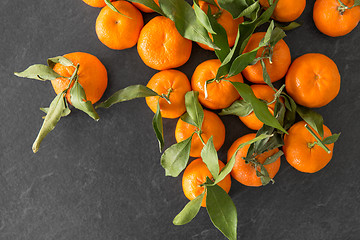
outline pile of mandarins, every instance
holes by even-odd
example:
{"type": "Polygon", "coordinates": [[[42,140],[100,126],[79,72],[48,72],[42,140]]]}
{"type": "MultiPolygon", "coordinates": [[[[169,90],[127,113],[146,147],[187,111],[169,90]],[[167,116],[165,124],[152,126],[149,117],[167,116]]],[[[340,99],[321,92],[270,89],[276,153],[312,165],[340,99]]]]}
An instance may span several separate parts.
{"type": "MultiPolygon", "coordinates": [[[[331,159],[335,142],[340,134],[333,134],[323,123],[322,117],[311,109],[325,106],[338,95],[340,88],[340,75],[336,64],[328,57],[319,53],[308,53],[292,61],[290,49],[283,39],[285,35],[280,24],[273,22],[291,22],[297,19],[305,9],[306,0],[279,0],[272,4],[267,0],[254,1],[246,10],[253,9],[251,14],[234,15],[221,0],[196,1],[190,10],[185,0],[167,0],[176,6],[174,14],[168,13],[166,0],[154,1],[122,1],[82,0],[89,5],[102,8],[96,20],[96,33],[100,41],[110,49],[121,50],[137,46],[138,53],[145,65],[160,71],[151,78],[146,86],[138,85],[128,87],[117,92],[107,100],[95,106],[105,91],[108,79],[106,69],[94,55],[77,52],[50,59],[47,65],[34,65],[15,75],[41,80],[50,80],[57,96],[48,109],[44,109],[47,115],[32,149],[36,152],[45,136],[53,129],[60,118],[70,113],[69,104],[98,120],[96,109],[109,107],[116,103],[144,97],[149,108],[155,113],[153,124],[161,152],[164,144],[162,124],[162,118],[179,118],[175,131],[176,143],[162,153],[161,162],[167,175],[176,177],[183,171],[182,185],[185,196],[191,200],[174,220],[174,224],[185,224],[195,217],[201,206],[206,207],[213,223],[228,239],[236,239],[236,226],[222,225],[222,221],[213,214],[217,211],[228,211],[229,221],[236,211],[224,194],[229,192],[232,178],[247,186],[261,186],[272,182],[280,167],[280,159],[283,154],[290,165],[302,172],[313,173],[325,167],[331,159]],[[249,128],[258,132],[239,137],[229,148],[226,165],[218,159],[216,153],[223,145],[225,138],[225,127],[218,115],[236,115],[249,128]],[[206,50],[215,51],[217,58],[205,61],[197,66],[190,81],[185,74],[175,69],[186,63],[191,55],[193,41],[206,50]],[[188,15],[183,16],[181,11],[192,14],[206,31],[206,35],[211,41],[196,41],[197,37],[189,37],[188,15]],[[257,26],[266,23],[270,19],[260,19],[270,12],[272,20],[267,31],[253,33],[257,26]],[[155,17],[145,24],[140,10],[147,13],[155,11],[163,15],[155,17]],[[258,22],[246,38],[239,37],[238,32],[258,22]],[[213,198],[217,193],[228,209],[214,204],[213,198]],[[285,84],[279,89],[274,88],[272,83],[285,78],[285,84]],[[303,120],[295,123],[297,113],[303,120]],[[189,157],[197,158],[188,165],[189,157]],[[238,55],[230,55],[239,50],[238,55]],[[252,84],[245,84],[244,79],[252,84]]],[[[342,36],[352,31],[360,20],[360,7],[352,0],[316,0],[312,16],[316,26],[322,33],[332,37],[342,36]]],[[[297,25],[294,21],[288,27],[297,25]]]]}

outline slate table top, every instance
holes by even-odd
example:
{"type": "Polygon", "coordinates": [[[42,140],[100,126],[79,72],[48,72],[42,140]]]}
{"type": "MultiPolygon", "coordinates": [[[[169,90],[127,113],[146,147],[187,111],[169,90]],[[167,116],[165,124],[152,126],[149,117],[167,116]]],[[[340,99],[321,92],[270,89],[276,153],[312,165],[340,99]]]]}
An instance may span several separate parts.
{"type": "MultiPolygon", "coordinates": [[[[42,113],[38,108],[48,106],[55,95],[50,83],[18,78],[13,75],[13,71],[20,71],[35,63],[46,63],[47,58],[77,51],[87,52],[96,55],[108,69],[109,84],[103,99],[120,89],[133,84],[145,84],[156,71],[145,66],[137,54],[136,48],[120,51],[111,50],[100,43],[95,34],[95,21],[100,9],[89,7],[79,0],[48,1],[2,0],[0,4],[0,127],[1,131],[0,152],[0,240],[106,240],[131,239],[223,239],[222,234],[212,226],[205,209],[190,223],[184,226],[174,226],[171,221],[187,202],[182,192],[181,178],[164,177],[164,171],[159,163],[160,156],[151,123],[153,115],[142,99],[116,105],[107,110],[99,110],[100,122],[95,122],[83,113],[75,110],[67,117],[62,119],[53,131],[46,138],[37,154],[32,153],[31,146],[42,123],[42,113]]],[[[293,60],[306,53],[315,52],[326,54],[337,63],[342,77],[341,90],[336,99],[326,106],[318,110],[324,117],[326,125],[334,132],[342,132],[340,140],[336,143],[333,158],[326,168],[315,174],[306,174],[298,172],[283,159],[275,184],[259,188],[248,188],[234,181],[230,193],[238,211],[238,239],[275,239],[279,240],[340,239],[355,240],[360,239],[360,187],[359,174],[360,162],[358,151],[360,131],[359,123],[360,111],[360,26],[345,37],[333,38],[323,35],[316,29],[312,19],[313,0],[307,2],[307,8],[299,20],[304,24],[301,28],[291,31],[285,39],[291,50],[293,60]]],[[[219,154],[221,159],[225,160],[227,150],[238,137],[250,132],[235,116],[221,117],[226,126],[226,141],[219,154]]],[[[214,53],[200,49],[195,43],[191,59],[180,69],[190,78],[196,66],[203,61],[215,57],[214,53]]],[[[164,120],[166,147],[175,142],[174,133],[176,120],[164,120]]],[[[146,22],[155,14],[145,15],[146,22]]]]}

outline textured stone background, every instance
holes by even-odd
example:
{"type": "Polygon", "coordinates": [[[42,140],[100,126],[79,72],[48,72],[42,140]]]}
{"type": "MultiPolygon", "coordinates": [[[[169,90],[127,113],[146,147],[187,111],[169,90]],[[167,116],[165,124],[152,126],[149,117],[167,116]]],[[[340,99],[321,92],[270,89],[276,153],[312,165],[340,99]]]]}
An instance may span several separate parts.
{"type": "MultiPolygon", "coordinates": [[[[142,99],[117,105],[108,110],[98,110],[102,120],[96,122],[75,109],[71,115],[61,120],[54,131],[47,136],[37,154],[32,153],[31,146],[42,123],[40,107],[48,106],[55,95],[50,84],[14,77],[13,72],[22,70],[34,63],[46,63],[46,58],[76,51],[84,51],[95,55],[106,65],[109,76],[109,85],[103,99],[108,97],[117,90],[133,84],[146,84],[155,71],[145,66],[139,58],[135,48],[122,51],[114,51],[107,48],[98,41],[95,32],[95,21],[100,9],[89,7],[79,0],[48,1],[2,0],[0,4],[0,105],[1,109],[0,174],[0,240],[56,240],[179,239],[224,239],[212,225],[204,208],[194,220],[186,226],[172,226],[172,219],[187,202],[181,190],[181,178],[175,179],[164,176],[164,172],[159,163],[160,156],[151,124],[153,114],[142,99]]],[[[230,193],[237,207],[239,216],[238,235],[241,240],[253,239],[303,240],[316,239],[360,239],[360,213],[359,162],[358,151],[360,131],[358,120],[360,116],[360,43],[360,27],[345,37],[331,38],[321,34],[312,22],[312,8],[314,1],[307,1],[307,9],[299,20],[304,23],[301,28],[290,32],[285,40],[291,49],[293,59],[305,53],[317,52],[326,54],[337,63],[342,76],[341,91],[337,98],[328,105],[318,110],[325,117],[325,123],[334,132],[342,132],[340,141],[336,144],[333,159],[325,169],[313,175],[297,172],[283,158],[281,168],[275,179],[277,184],[259,188],[247,188],[234,181],[230,193]]],[[[223,117],[227,132],[225,144],[220,151],[220,156],[224,161],[227,149],[235,139],[249,132],[237,117],[223,117]]],[[[194,43],[192,58],[180,69],[190,77],[196,66],[205,59],[214,58],[214,53],[203,51],[194,43]]],[[[176,120],[164,120],[166,146],[174,143],[174,131],[176,120]]],[[[144,19],[148,20],[154,15],[146,15],[144,19]]]]}

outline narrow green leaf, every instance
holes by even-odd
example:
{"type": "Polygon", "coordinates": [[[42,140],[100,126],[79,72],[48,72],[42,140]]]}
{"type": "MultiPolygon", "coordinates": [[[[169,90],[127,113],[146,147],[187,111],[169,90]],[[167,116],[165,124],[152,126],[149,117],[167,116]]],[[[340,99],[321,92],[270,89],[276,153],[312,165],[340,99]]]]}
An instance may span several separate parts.
{"type": "Polygon", "coordinates": [[[272,179],[268,176],[260,176],[260,179],[263,186],[264,186],[270,183],[272,179]]]}
{"type": "Polygon", "coordinates": [[[232,64],[229,71],[228,76],[231,77],[236,75],[240,73],[249,65],[253,62],[257,54],[257,52],[258,48],[255,49],[251,51],[243,54],[242,54],[235,59],[232,64]]]}
{"type": "MultiPolygon", "coordinates": [[[[281,147],[284,145],[283,136],[282,138],[281,134],[271,132],[272,135],[273,133],[273,136],[267,139],[265,139],[261,141],[256,142],[256,143],[254,146],[254,150],[257,154],[261,154],[268,151],[281,147]]],[[[271,133],[267,133],[265,134],[269,134],[271,133]]]]}
{"type": "Polygon", "coordinates": [[[188,223],[196,216],[199,211],[201,207],[201,204],[205,194],[205,190],[203,193],[198,196],[194,199],[189,202],[178,215],[174,218],[173,223],[175,225],[183,225],[188,223]]]}
{"type": "Polygon", "coordinates": [[[200,7],[196,1],[193,1],[194,4],[193,5],[194,9],[197,19],[201,24],[208,32],[212,34],[216,34],[216,33],[213,29],[211,25],[210,21],[207,15],[200,7]]]}
{"type": "Polygon", "coordinates": [[[49,80],[54,80],[57,78],[63,77],[57,73],[51,68],[45,65],[40,64],[36,64],[29,67],[25,70],[22,72],[15,72],[14,74],[19,77],[32,79],[44,81],[49,80]]]}
{"type": "Polygon", "coordinates": [[[290,22],[292,23],[286,24],[288,25],[277,23],[275,25],[285,31],[288,31],[293,30],[301,26],[303,24],[295,22],[290,22]]]}
{"type": "Polygon", "coordinates": [[[230,12],[234,19],[238,18],[242,16],[246,16],[252,13],[257,8],[254,6],[259,6],[257,0],[256,2],[252,0],[235,0],[237,1],[231,0],[218,0],[220,7],[230,12]]]}
{"type": "Polygon", "coordinates": [[[284,125],[283,123],[284,129],[288,130],[295,122],[296,118],[296,110],[292,112],[293,111],[288,110],[285,112],[284,121],[284,125]]]}
{"type": "Polygon", "coordinates": [[[232,200],[228,194],[220,187],[217,185],[207,187],[206,208],[211,220],[215,227],[219,229],[228,239],[233,240],[237,240],[237,221],[238,223],[237,215],[237,211],[235,206],[232,200]]]}
{"type": "Polygon", "coordinates": [[[50,68],[54,68],[54,66],[58,63],[64,66],[71,66],[76,67],[72,62],[72,61],[62,56],[56,56],[58,57],[49,58],[47,61],[48,64],[50,68]]]}
{"type": "Polygon", "coordinates": [[[293,99],[287,94],[284,92],[282,92],[281,95],[284,99],[285,100],[285,104],[286,108],[292,112],[296,112],[297,106],[297,105],[293,99]]]}
{"type": "Polygon", "coordinates": [[[173,145],[167,149],[165,151],[162,155],[161,158],[161,164],[165,171],[166,176],[169,176],[176,177],[184,170],[187,165],[189,158],[192,136],[187,139],[183,141],[173,145]]]}
{"type": "Polygon", "coordinates": [[[212,35],[214,43],[220,49],[215,49],[215,52],[219,60],[222,62],[230,52],[230,48],[226,31],[222,25],[218,23],[217,19],[212,15],[210,11],[207,14],[209,20],[212,27],[216,33],[214,36],[214,34],[212,35]]]}
{"type": "Polygon", "coordinates": [[[196,127],[196,124],[191,118],[187,112],[185,112],[180,118],[181,120],[196,127]]]}
{"type": "Polygon", "coordinates": [[[267,104],[259,100],[254,94],[250,86],[246,84],[238,82],[231,82],[235,88],[236,88],[240,95],[244,100],[252,105],[255,114],[258,119],[262,122],[267,125],[278,129],[283,132],[287,134],[286,130],[282,127],[278,121],[270,112],[268,108],[267,104]]]}
{"type": "Polygon", "coordinates": [[[323,127],[323,118],[321,115],[314,111],[308,108],[298,105],[296,110],[297,112],[303,120],[309,124],[313,129],[318,132],[321,138],[322,138],[324,134],[323,127]]]}
{"type": "Polygon", "coordinates": [[[201,129],[204,117],[204,112],[202,107],[198,100],[198,98],[199,92],[195,91],[190,91],[186,93],[185,98],[185,103],[187,112],[192,120],[196,125],[194,125],[200,129],[201,129]]]}
{"type": "Polygon", "coordinates": [[[99,120],[99,116],[95,110],[91,102],[92,101],[87,101],[86,95],[84,90],[80,83],[76,79],[74,83],[74,84],[70,90],[70,94],[71,104],[76,108],[86,113],[87,114],[96,121],[99,120]]]}
{"type": "Polygon", "coordinates": [[[152,0],[130,0],[128,1],[142,4],[156,12],[162,15],[164,15],[164,14],[160,7],[152,0]]]}
{"type": "Polygon", "coordinates": [[[104,0],[107,6],[112,10],[117,13],[121,14],[121,15],[130,19],[132,19],[132,18],[122,13],[114,6],[113,5],[110,0],[104,0]]]}
{"type": "Polygon", "coordinates": [[[360,0],[354,0],[354,3],[352,7],[351,8],[358,6],[360,6],[360,0]]]}
{"type": "Polygon", "coordinates": [[[271,137],[271,135],[267,135],[263,134],[263,135],[258,136],[251,140],[247,142],[240,144],[234,154],[226,165],[221,171],[219,175],[215,180],[214,184],[216,184],[223,180],[231,171],[234,166],[236,158],[236,155],[239,150],[245,146],[261,140],[267,138],[271,137]]]}
{"type": "MultiPolygon", "coordinates": [[[[67,107],[66,106],[62,114],[61,113],[61,117],[63,117],[68,116],[71,112],[71,110],[67,107]]],[[[49,108],[40,108],[40,110],[47,114],[49,110],[49,108]]]]}
{"type": "Polygon", "coordinates": [[[206,144],[203,148],[201,152],[201,157],[203,161],[207,166],[207,167],[215,180],[218,177],[219,173],[219,168],[218,155],[213,142],[213,136],[211,136],[206,144]]]}
{"type": "Polygon", "coordinates": [[[243,99],[235,101],[230,107],[223,109],[222,110],[219,114],[220,115],[234,115],[242,117],[248,116],[253,110],[252,105],[244,100],[243,99]]]}
{"type": "Polygon", "coordinates": [[[199,21],[197,21],[196,15],[194,9],[186,1],[182,0],[159,0],[159,3],[164,13],[164,15],[174,21],[176,27],[178,31],[183,37],[196,42],[202,43],[212,48],[217,49],[219,48],[212,42],[207,30],[201,25],[199,21]]]}
{"type": "Polygon", "coordinates": [[[158,100],[157,106],[157,110],[155,114],[152,122],[154,131],[155,131],[156,136],[159,144],[159,149],[161,153],[163,150],[164,144],[163,127],[162,118],[160,110],[160,105],[158,100]]]}
{"type": "Polygon", "coordinates": [[[282,39],[286,37],[286,33],[281,29],[277,27],[272,31],[272,33],[270,41],[270,46],[273,47],[282,39]]]}
{"type": "Polygon", "coordinates": [[[327,145],[330,144],[335,143],[338,139],[339,138],[341,133],[337,134],[333,134],[333,135],[328,137],[324,139],[323,140],[322,142],[327,145]]]}
{"type": "Polygon", "coordinates": [[[127,87],[118,91],[111,96],[110,98],[103,102],[97,105],[96,108],[108,108],[112,106],[114,104],[139,98],[145,97],[158,96],[158,94],[149,88],[145,86],[141,85],[134,85],[127,87]]]}
{"type": "Polygon", "coordinates": [[[279,150],[278,152],[277,152],[273,155],[269,157],[264,161],[263,165],[267,165],[273,163],[280,157],[284,154],[283,152],[279,150]]]}
{"type": "Polygon", "coordinates": [[[46,116],[44,120],[41,128],[38,134],[36,139],[33,144],[32,149],[35,154],[37,152],[39,148],[41,143],[48,133],[53,130],[60,119],[62,114],[64,111],[66,105],[65,104],[65,93],[61,91],[54,99],[51,103],[46,116]]]}
{"type": "Polygon", "coordinates": [[[260,60],[263,72],[263,78],[265,83],[273,89],[275,90],[273,91],[276,91],[272,83],[269,75],[267,71],[265,63],[263,59],[260,60]]]}
{"type": "Polygon", "coordinates": [[[268,43],[269,43],[272,36],[272,33],[274,29],[274,21],[272,20],[267,30],[263,39],[262,38],[259,44],[261,46],[266,46],[267,44],[268,43]]]}
{"type": "Polygon", "coordinates": [[[248,65],[255,59],[257,50],[248,53],[244,53],[249,56],[244,57],[242,54],[251,36],[256,28],[261,25],[268,21],[272,15],[278,0],[276,0],[273,5],[272,5],[257,18],[251,22],[245,22],[239,25],[237,37],[234,46],[229,53],[222,63],[222,64],[218,70],[216,78],[221,78],[219,77],[227,75],[230,77],[238,74],[248,65]],[[245,64],[241,63],[246,60],[245,64]]]}

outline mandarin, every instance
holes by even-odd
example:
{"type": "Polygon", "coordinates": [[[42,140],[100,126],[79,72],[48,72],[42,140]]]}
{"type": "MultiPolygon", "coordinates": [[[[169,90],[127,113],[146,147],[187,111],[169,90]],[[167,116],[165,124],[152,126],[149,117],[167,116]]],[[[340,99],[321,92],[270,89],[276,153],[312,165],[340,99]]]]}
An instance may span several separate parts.
{"type": "MultiPolygon", "coordinates": [[[[223,123],[219,117],[215,113],[205,110],[204,111],[204,118],[201,130],[201,136],[206,144],[208,140],[213,135],[213,142],[216,150],[219,150],[223,144],[225,140],[225,127],[223,123]]],[[[180,142],[188,138],[193,135],[192,139],[191,144],[190,156],[195,157],[201,157],[201,152],[204,146],[198,135],[193,133],[198,130],[196,127],[180,119],[179,119],[176,126],[175,133],[176,142],[180,142]]]]}
{"type": "MultiPolygon", "coordinates": [[[[268,103],[272,102],[274,99],[275,92],[270,86],[266,85],[265,85],[256,84],[251,86],[255,96],[260,99],[265,101],[268,103]]],[[[254,112],[251,112],[250,114],[244,117],[239,117],[242,122],[249,128],[253,130],[259,130],[263,125],[263,124],[256,116],[254,112]]],[[[272,114],[274,114],[275,102],[267,106],[269,110],[272,114]]]]}
{"type": "MultiPolygon", "coordinates": [[[[93,7],[96,7],[101,8],[106,6],[106,4],[104,0],[84,0],[82,1],[89,5],[93,7]]],[[[113,1],[115,0],[111,0],[111,2],[113,1]]]]}
{"type": "MultiPolygon", "coordinates": [[[[272,82],[278,81],[283,78],[286,74],[289,67],[291,63],[291,57],[290,50],[285,41],[281,39],[278,43],[274,46],[272,56],[272,60],[271,64],[268,58],[264,60],[267,71],[272,82]]],[[[259,60],[256,64],[248,66],[242,71],[244,77],[251,82],[256,83],[264,83],[263,70],[259,60]]],[[[260,42],[265,36],[265,32],[257,32],[252,35],[243,53],[249,52],[258,47],[260,42]]],[[[257,51],[257,58],[262,56],[264,50],[264,46],[257,51]]]]}
{"type": "MultiPolygon", "coordinates": [[[[279,0],[274,10],[272,17],[274,19],[281,22],[291,22],[295,20],[299,17],[300,17],[304,10],[306,6],[306,0],[279,0]]],[[[260,0],[260,3],[263,7],[268,8],[269,6],[269,1],[267,0],[260,0]]],[[[275,0],[273,0],[274,3],[275,0]]]]}
{"type": "Polygon", "coordinates": [[[314,5],[313,14],[313,19],[317,28],[323,33],[327,35],[332,37],[336,37],[343,36],[349,33],[357,26],[360,19],[360,6],[356,6],[351,8],[354,4],[354,0],[341,0],[348,8],[342,7],[338,0],[317,0],[314,5]]]}
{"type": "MultiPolygon", "coordinates": [[[[156,73],[150,80],[146,86],[151,89],[160,95],[164,94],[169,95],[169,99],[171,104],[167,102],[164,98],[160,98],[159,102],[160,106],[161,115],[165,118],[175,118],[179,117],[186,111],[185,102],[185,94],[191,90],[190,82],[185,74],[177,70],[163,70],[163,71],[156,73]]],[[[155,113],[157,110],[157,105],[159,97],[156,96],[152,97],[147,97],[146,102],[150,109],[155,113]]]]}
{"type": "Polygon", "coordinates": [[[143,26],[143,18],[141,12],[135,8],[132,4],[126,1],[117,1],[112,4],[121,14],[114,11],[107,6],[102,9],[99,14],[96,21],[96,33],[99,39],[103,44],[112,49],[119,50],[130,48],[136,45],[139,37],[140,32],[143,26]]]}
{"type": "MultiPolygon", "coordinates": [[[[201,158],[199,158],[192,161],[187,167],[184,172],[182,180],[182,186],[184,194],[189,200],[193,200],[204,192],[204,187],[200,185],[206,182],[207,177],[211,179],[213,178],[212,174],[211,174],[206,165],[201,158]]],[[[229,173],[222,181],[221,180],[218,184],[222,189],[228,193],[231,187],[231,178],[229,173]]],[[[205,193],[201,206],[206,208],[206,193],[205,193]]],[[[221,171],[225,166],[223,162],[219,160],[219,165],[221,171]]]]}
{"type": "MultiPolygon", "coordinates": [[[[252,186],[257,187],[262,185],[261,179],[256,175],[256,171],[255,166],[251,163],[246,163],[243,157],[246,157],[250,145],[246,145],[237,152],[236,157],[235,164],[231,172],[231,176],[238,181],[243,184],[247,186],[252,186]]],[[[239,145],[243,143],[247,142],[255,138],[257,134],[251,133],[253,134],[248,134],[241,137],[234,142],[228,151],[227,157],[227,161],[229,161],[236,151],[239,145]]],[[[270,164],[264,165],[265,168],[269,174],[269,178],[273,179],[279,170],[281,162],[280,156],[276,161],[270,164]]],[[[256,160],[260,163],[263,164],[267,158],[273,155],[279,151],[277,148],[268,151],[256,156],[256,160]]]]}
{"type": "Polygon", "coordinates": [[[176,68],[186,63],[191,56],[192,43],[190,40],[183,38],[177,30],[173,21],[168,18],[161,16],[157,16],[148,22],[141,31],[137,47],[138,53],[145,64],[150,67],[157,70],[164,70],[172,68],[176,68]]]}
{"type": "Polygon", "coordinates": [[[310,53],[299,57],[291,65],[287,74],[285,83],[287,92],[298,104],[312,108],[316,108],[324,106],[334,99],[339,94],[341,77],[336,64],[329,58],[322,54],[314,53],[310,53]]]}
{"type": "MultiPolygon", "coordinates": [[[[328,153],[317,144],[313,145],[316,140],[306,128],[305,129],[306,122],[300,121],[293,125],[288,131],[289,135],[285,135],[283,149],[285,157],[289,164],[299,171],[307,173],[313,173],[319,171],[327,165],[331,159],[333,154],[334,143],[325,146],[332,152],[328,153]]],[[[323,125],[324,133],[324,138],[331,136],[332,134],[329,128],[323,125]]],[[[312,129],[316,134],[319,138],[319,134],[312,129]]]]}
{"type": "MultiPolygon", "coordinates": [[[[227,35],[228,41],[230,47],[234,46],[236,39],[238,31],[238,26],[244,21],[243,17],[240,17],[236,19],[233,19],[232,15],[227,11],[223,9],[221,9],[217,6],[211,5],[204,1],[199,1],[199,6],[206,14],[210,5],[211,12],[216,18],[217,22],[225,29],[227,35]]],[[[204,49],[214,51],[214,49],[204,44],[200,43],[197,44],[204,49]]]]}
{"type": "MultiPolygon", "coordinates": [[[[84,89],[87,100],[93,104],[97,102],[102,96],[104,92],[107,87],[108,80],[106,68],[104,66],[97,57],[87,53],[79,52],[75,52],[64,55],[64,57],[70,60],[75,66],[79,63],[78,77],[78,81],[84,89]]],[[[69,84],[69,79],[65,78],[58,78],[51,81],[53,87],[56,93],[59,94],[67,88],[69,84]]],[[[53,70],[59,74],[64,77],[71,77],[71,76],[75,70],[75,68],[71,66],[65,66],[59,63],[54,66],[53,70]]],[[[66,97],[69,103],[71,103],[70,94],[70,88],[67,93],[66,97]]]]}
{"type": "MultiPolygon", "coordinates": [[[[216,59],[211,59],[213,60],[208,60],[198,65],[194,72],[192,77],[191,82],[192,89],[199,92],[199,100],[201,104],[208,108],[213,109],[221,109],[229,107],[232,103],[240,97],[239,93],[231,83],[223,80],[218,81],[214,81],[208,84],[206,88],[208,95],[205,99],[205,82],[215,78],[218,70],[221,65],[220,60],[216,59]]],[[[230,78],[226,79],[227,80],[235,82],[243,82],[242,74],[239,74],[230,78]]]]}

